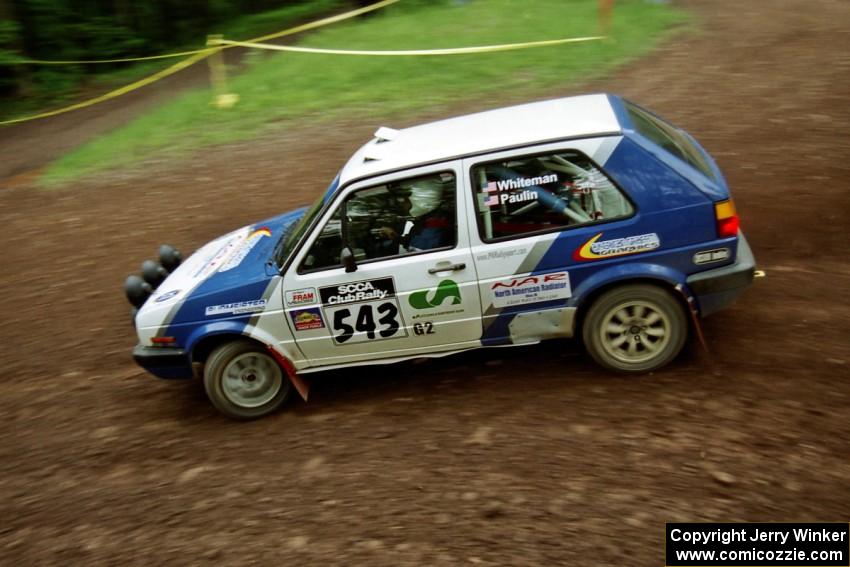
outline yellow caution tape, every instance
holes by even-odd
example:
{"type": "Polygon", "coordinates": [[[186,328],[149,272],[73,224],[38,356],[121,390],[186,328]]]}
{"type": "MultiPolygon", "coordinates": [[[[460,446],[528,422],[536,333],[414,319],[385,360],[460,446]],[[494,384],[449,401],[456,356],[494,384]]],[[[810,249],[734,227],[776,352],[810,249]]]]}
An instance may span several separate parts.
{"type": "MultiPolygon", "coordinates": [[[[41,64],[79,64],[136,61],[191,55],[186,59],[152,75],[98,97],[55,110],[35,115],[7,120],[0,122],[0,126],[49,117],[94,105],[117,97],[152,83],[177,72],[207,57],[213,53],[230,47],[222,46],[178,53],[138,58],[91,61],[32,61],[41,64]]],[[[312,29],[347,19],[382,8],[400,0],[384,0],[377,3],[341,14],[257,38],[251,41],[263,41],[312,29]]]]}
{"type": "Polygon", "coordinates": [[[458,48],[422,50],[349,50],[314,48],[267,44],[263,43],[234,41],[221,39],[214,42],[220,45],[229,46],[235,46],[280,51],[321,54],[372,56],[424,56],[453,55],[496,52],[540,47],[605,39],[605,36],[588,36],[590,37],[569,38],[518,43],[458,48]]]}
{"type": "Polygon", "coordinates": [[[207,57],[218,49],[206,49],[190,57],[154,74],[133,83],[112,91],[101,96],[78,103],[62,108],[31,116],[0,121],[0,125],[5,125],[49,117],[94,105],[117,97],[157,81],[175,73],[207,57]]]}
{"type": "Polygon", "coordinates": [[[47,60],[25,59],[18,59],[12,62],[14,64],[54,65],[78,65],[97,64],[116,63],[145,61],[180,57],[203,53],[206,49],[197,49],[188,51],[157,55],[131,58],[110,59],[98,60],[47,60]]]}
{"type": "MultiPolygon", "coordinates": [[[[358,9],[291,28],[282,31],[248,40],[250,42],[260,42],[297,33],[355,17],[388,6],[400,0],[383,0],[383,1],[358,9]]],[[[193,50],[166,54],[129,58],[94,60],[53,60],[19,59],[9,63],[13,64],[56,65],[79,65],[136,62],[181,57],[205,53],[206,49],[193,50]]]]}

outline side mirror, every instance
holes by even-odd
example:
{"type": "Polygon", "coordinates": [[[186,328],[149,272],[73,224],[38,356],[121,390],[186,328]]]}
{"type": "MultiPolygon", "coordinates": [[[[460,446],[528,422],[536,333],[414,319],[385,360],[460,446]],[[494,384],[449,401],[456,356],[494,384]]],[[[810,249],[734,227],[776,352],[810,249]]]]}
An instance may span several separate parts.
{"type": "Polygon", "coordinates": [[[341,250],[340,259],[342,263],[345,268],[346,273],[356,272],[357,267],[354,255],[350,248],[347,246],[341,250]]]}

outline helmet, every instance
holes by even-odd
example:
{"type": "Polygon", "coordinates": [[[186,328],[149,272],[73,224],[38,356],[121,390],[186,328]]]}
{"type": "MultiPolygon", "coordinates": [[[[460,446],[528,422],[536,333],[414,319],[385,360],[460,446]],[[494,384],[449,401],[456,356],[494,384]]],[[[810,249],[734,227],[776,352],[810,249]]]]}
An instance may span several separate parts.
{"type": "Polygon", "coordinates": [[[419,180],[410,186],[409,197],[412,205],[410,214],[415,217],[418,217],[428,213],[439,207],[442,201],[443,185],[439,182],[435,180],[426,179],[424,180],[419,180]]]}

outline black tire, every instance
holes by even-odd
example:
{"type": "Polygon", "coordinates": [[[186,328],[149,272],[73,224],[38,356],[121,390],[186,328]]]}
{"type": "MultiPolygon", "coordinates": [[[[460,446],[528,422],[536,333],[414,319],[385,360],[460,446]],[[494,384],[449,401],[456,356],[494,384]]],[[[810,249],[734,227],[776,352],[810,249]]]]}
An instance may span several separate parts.
{"type": "Polygon", "coordinates": [[[241,420],[248,420],[263,417],[279,409],[290,398],[293,388],[284,371],[273,357],[259,344],[245,340],[237,340],[223,345],[212,352],[206,362],[204,372],[204,385],[207,395],[214,407],[229,417],[241,420]]]}
{"type": "Polygon", "coordinates": [[[627,284],[605,292],[594,301],[584,319],[582,330],[583,341],[588,352],[597,363],[610,370],[627,373],[645,373],[659,369],[671,362],[680,352],[687,338],[688,326],[685,312],[681,305],[668,291],[650,284],[627,284]]]}

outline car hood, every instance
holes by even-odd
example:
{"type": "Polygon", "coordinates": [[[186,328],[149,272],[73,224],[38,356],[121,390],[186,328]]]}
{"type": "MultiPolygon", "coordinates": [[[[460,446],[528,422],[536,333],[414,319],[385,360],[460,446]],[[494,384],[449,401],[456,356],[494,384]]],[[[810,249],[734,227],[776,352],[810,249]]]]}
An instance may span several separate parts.
{"type": "MultiPolygon", "coordinates": [[[[275,247],[283,235],[304,213],[305,209],[301,208],[258,223],[243,227],[218,238],[204,245],[178,266],[155,291],[138,312],[136,319],[137,328],[160,326],[164,324],[199,320],[218,315],[232,315],[240,313],[239,309],[229,311],[220,308],[220,304],[233,304],[254,300],[259,297],[270,279],[277,275],[277,268],[271,261],[275,247]]],[[[241,313],[247,313],[247,306],[241,313]]]]}

